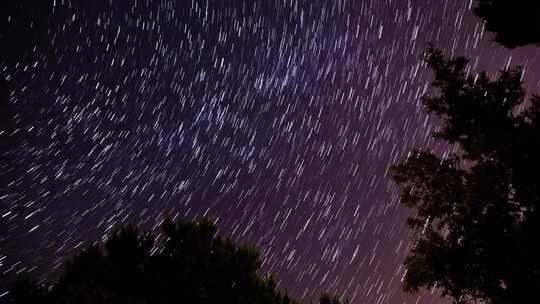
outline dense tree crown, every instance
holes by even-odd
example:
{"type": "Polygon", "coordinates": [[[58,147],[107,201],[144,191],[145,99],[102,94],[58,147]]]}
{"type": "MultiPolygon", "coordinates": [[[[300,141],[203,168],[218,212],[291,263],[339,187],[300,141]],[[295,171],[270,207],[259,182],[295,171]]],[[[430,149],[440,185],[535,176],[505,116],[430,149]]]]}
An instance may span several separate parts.
{"type": "Polygon", "coordinates": [[[487,30],[495,33],[495,41],[509,48],[513,48],[529,44],[535,44],[540,45],[540,1],[532,0],[517,1],[503,0],[478,0],[478,5],[474,11],[477,16],[483,18],[487,30]]]}
{"type": "Polygon", "coordinates": [[[540,202],[540,100],[537,95],[527,99],[521,80],[522,72],[519,67],[502,71],[497,79],[491,81],[485,73],[474,75],[466,72],[467,60],[463,58],[445,59],[440,51],[429,48],[426,61],[435,73],[434,87],[441,93],[437,96],[425,96],[422,101],[428,111],[437,115],[442,120],[442,129],[434,135],[437,139],[457,146],[460,152],[443,159],[427,151],[415,151],[392,169],[393,178],[401,188],[401,202],[415,211],[407,223],[419,234],[418,239],[405,262],[407,269],[403,287],[406,291],[413,292],[421,288],[438,288],[457,303],[467,303],[473,300],[483,300],[488,303],[530,303],[530,299],[535,299],[540,282],[540,223],[538,206],[540,202]]]}
{"type": "MultiPolygon", "coordinates": [[[[289,304],[296,303],[291,298],[276,291],[276,285],[273,277],[261,278],[257,273],[261,265],[257,250],[252,247],[236,246],[230,239],[217,236],[215,226],[208,220],[193,222],[166,220],[162,226],[164,238],[159,242],[149,233],[141,233],[133,226],[119,228],[108,238],[103,247],[95,246],[87,247],[66,264],[65,269],[58,280],[51,284],[37,284],[28,279],[20,279],[14,283],[9,294],[11,303],[97,304],[102,303],[174,303],[289,304]]],[[[333,295],[323,294],[321,304],[340,304],[339,299],[333,295]]]]}
{"type": "MultiPolygon", "coordinates": [[[[321,294],[320,301],[319,303],[322,304],[341,304],[341,301],[337,295],[328,293],[327,294],[326,292],[321,294]]],[[[347,300],[345,300],[344,304],[348,304],[351,303],[347,300]]]]}

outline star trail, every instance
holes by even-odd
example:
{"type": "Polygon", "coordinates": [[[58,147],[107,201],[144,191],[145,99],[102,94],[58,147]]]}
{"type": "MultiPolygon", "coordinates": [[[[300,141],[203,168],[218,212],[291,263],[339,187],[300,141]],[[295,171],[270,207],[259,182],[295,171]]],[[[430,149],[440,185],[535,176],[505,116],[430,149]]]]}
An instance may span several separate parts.
{"type": "Polygon", "coordinates": [[[445,154],[450,148],[434,142],[431,136],[438,122],[424,112],[419,98],[430,90],[431,73],[419,59],[428,42],[432,42],[449,54],[471,57],[470,71],[488,70],[492,75],[510,65],[523,64],[529,90],[537,91],[540,84],[539,55],[535,48],[504,49],[491,41],[480,20],[472,15],[473,0],[351,0],[321,1],[287,0],[265,1],[156,0],[98,1],[56,0],[50,1],[41,37],[15,59],[0,61],[0,78],[8,84],[7,105],[2,106],[0,137],[0,294],[5,294],[5,282],[23,274],[53,277],[65,258],[91,242],[104,238],[115,225],[131,222],[156,231],[165,214],[181,218],[213,217],[220,230],[239,242],[256,244],[260,250],[264,271],[276,273],[280,287],[304,303],[316,300],[320,292],[330,289],[355,303],[441,303],[436,291],[406,296],[399,287],[404,274],[403,259],[411,245],[405,219],[408,211],[399,204],[397,187],[388,179],[387,170],[415,147],[429,147],[445,154]]]}

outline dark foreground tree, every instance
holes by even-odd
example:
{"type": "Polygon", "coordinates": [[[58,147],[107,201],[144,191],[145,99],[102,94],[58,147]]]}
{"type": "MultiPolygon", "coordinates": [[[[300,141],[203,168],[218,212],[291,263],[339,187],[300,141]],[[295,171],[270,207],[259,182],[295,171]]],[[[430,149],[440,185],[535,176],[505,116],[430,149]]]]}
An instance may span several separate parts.
{"type": "Polygon", "coordinates": [[[252,247],[238,247],[230,239],[217,236],[215,226],[206,219],[195,223],[165,221],[162,227],[164,238],[162,242],[156,243],[156,239],[149,234],[139,233],[135,228],[130,226],[119,229],[106,241],[103,247],[91,246],[83,250],[70,261],[57,281],[48,285],[40,285],[28,279],[22,279],[15,282],[11,288],[10,295],[12,303],[76,303],[80,304],[119,303],[244,303],[285,304],[295,302],[287,296],[276,291],[276,285],[273,278],[261,278],[257,273],[261,265],[257,250],[252,247]]]}
{"type": "Polygon", "coordinates": [[[495,33],[495,41],[509,48],[513,48],[529,44],[540,44],[540,1],[532,0],[513,1],[507,0],[478,0],[478,5],[474,10],[475,14],[483,19],[487,30],[495,33]]]}
{"type": "Polygon", "coordinates": [[[536,302],[540,279],[540,100],[537,95],[527,99],[521,80],[521,68],[515,68],[500,72],[498,79],[490,80],[485,73],[470,75],[466,71],[467,60],[463,58],[445,59],[440,51],[431,49],[427,53],[427,62],[435,74],[434,87],[440,91],[440,96],[425,96],[422,101],[428,111],[437,115],[442,120],[442,128],[434,135],[437,139],[458,147],[458,153],[442,159],[427,151],[415,151],[392,169],[393,180],[401,186],[401,202],[414,210],[414,216],[408,219],[409,226],[417,232],[418,238],[405,262],[407,270],[403,285],[405,291],[414,292],[422,288],[438,288],[457,303],[471,303],[475,300],[483,300],[487,303],[527,303],[536,302]]]}
{"type": "MultiPolygon", "coordinates": [[[[341,304],[341,300],[340,299],[337,295],[325,292],[321,294],[320,299],[320,304],[341,304]]],[[[351,303],[346,299],[343,303],[343,304],[347,304],[351,303]]]]}
{"type": "MultiPolygon", "coordinates": [[[[261,264],[257,249],[249,246],[237,246],[228,238],[217,236],[215,226],[208,220],[204,219],[196,222],[165,220],[162,226],[163,237],[158,242],[150,233],[141,233],[133,226],[121,227],[112,234],[102,247],[96,246],[87,247],[66,264],[63,272],[58,280],[51,284],[39,283],[26,277],[15,281],[10,288],[9,301],[14,304],[38,303],[43,304],[120,304],[173,303],[210,304],[218,303],[227,304],[292,304],[297,303],[287,295],[277,292],[274,277],[263,278],[258,274],[261,264]]],[[[320,297],[321,304],[341,304],[340,300],[334,295],[325,293],[320,297]]]]}

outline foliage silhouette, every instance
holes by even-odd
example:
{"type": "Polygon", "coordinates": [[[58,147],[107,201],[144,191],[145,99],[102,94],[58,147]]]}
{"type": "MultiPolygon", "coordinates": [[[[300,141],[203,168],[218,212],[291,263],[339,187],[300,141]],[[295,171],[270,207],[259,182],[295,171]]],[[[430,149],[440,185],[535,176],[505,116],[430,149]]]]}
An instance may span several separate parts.
{"type": "Polygon", "coordinates": [[[159,242],[149,233],[140,233],[134,226],[128,226],[117,229],[109,238],[102,247],[90,246],[86,248],[69,261],[59,279],[54,283],[40,285],[28,278],[19,279],[12,286],[10,290],[11,303],[177,303],[243,303],[284,304],[295,303],[292,299],[276,291],[276,284],[273,277],[261,278],[257,273],[261,265],[257,250],[252,247],[238,247],[229,239],[216,235],[216,227],[209,221],[204,219],[196,222],[166,220],[161,227],[165,238],[159,242]]]}
{"type": "MultiPolygon", "coordinates": [[[[341,301],[337,295],[326,292],[323,292],[320,297],[320,299],[319,303],[322,304],[341,304],[341,301]]],[[[350,303],[349,300],[346,300],[342,303],[344,304],[348,304],[350,303]]]]}
{"type": "Polygon", "coordinates": [[[495,41],[509,48],[513,48],[529,44],[540,44],[540,1],[520,1],[496,0],[478,0],[478,6],[474,9],[474,13],[485,21],[485,25],[487,30],[495,33],[495,41]]]}
{"type": "MultiPolygon", "coordinates": [[[[157,303],[210,303],[295,304],[296,302],[286,294],[282,294],[277,291],[274,277],[261,278],[258,274],[261,264],[257,249],[250,246],[237,246],[229,238],[217,236],[214,224],[206,219],[195,222],[182,221],[174,222],[167,218],[162,225],[163,237],[156,239],[151,234],[139,232],[137,228],[131,225],[118,228],[109,237],[103,246],[92,245],[84,249],[66,264],[63,272],[58,280],[51,284],[40,284],[27,277],[20,278],[13,283],[10,289],[9,302],[16,304],[38,303],[45,304],[97,304],[132,303],[136,304],[157,303]]],[[[341,304],[339,297],[323,292],[320,304],[341,304]]]]}
{"type": "Polygon", "coordinates": [[[467,60],[463,58],[445,59],[441,51],[429,47],[426,58],[435,75],[433,86],[439,90],[440,96],[424,96],[423,103],[429,112],[437,115],[442,120],[442,128],[434,134],[435,138],[457,146],[459,152],[442,159],[427,151],[414,151],[404,160],[392,168],[392,178],[401,188],[401,203],[414,210],[414,215],[408,219],[408,224],[418,235],[417,241],[405,261],[407,269],[403,284],[404,291],[414,292],[422,288],[438,288],[456,303],[467,303],[479,300],[489,303],[526,303],[535,298],[540,282],[540,245],[538,235],[540,224],[538,206],[540,199],[540,98],[534,95],[528,99],[520,81],[522,72],[519,67],[502,71],[497,79],[491,81],[486,74],[471,75],[466,72],[467,60]]]}

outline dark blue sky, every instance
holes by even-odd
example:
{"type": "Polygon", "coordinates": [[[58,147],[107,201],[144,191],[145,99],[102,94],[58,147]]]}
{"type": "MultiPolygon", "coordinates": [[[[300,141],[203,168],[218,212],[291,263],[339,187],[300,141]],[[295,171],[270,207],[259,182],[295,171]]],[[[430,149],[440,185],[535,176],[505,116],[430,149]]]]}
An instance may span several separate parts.
{"type": "Polygon", "coordinates": [[[537,49],[523,48],[510,51],[494,43],[471,12],[470,0],[250,1],[184,1],[160,0],[97,1],[57,0],[28,15],[36,26],[14,41],[24,46],[1,61],[0,77],[7,85],[8,101],[2,105],[0,172],[0,280],[6,282],[17,274],[48,275],[58,268],[63,258],[105,235],[115,225],[132,221],[154,230],[165,213],[187,219],[206,215],[215,219],[219,228],[240,242],[255,243],[261,250],[265,271],[276,272],[280,287],[307,304],[325,290],[336,292],[356,303],[439,303],[429,292],[419,296],[405,296],[398,287],[405,270],[401,265],[410,244],[404,221],[408,211],[398,203],[397,189],[386,176],[388,166],[404,157],[414,147],[430,147],[444,153],[448,147],[434,144],[430,136],[438,124],[422,110],[418,97],[428,91],[432,73],[418,60],[428,41],[450,53],[471,57],[471,73],[484,68],[492,74],[510,64],[524,64],[527,87],[537,92],[540,79],[537,49]]]}

